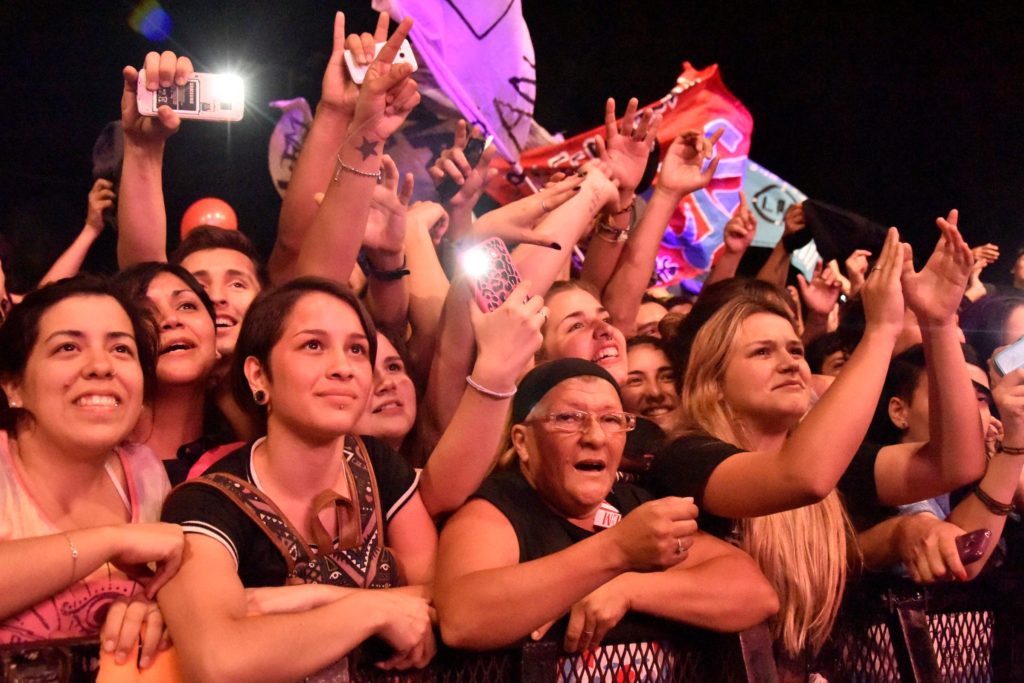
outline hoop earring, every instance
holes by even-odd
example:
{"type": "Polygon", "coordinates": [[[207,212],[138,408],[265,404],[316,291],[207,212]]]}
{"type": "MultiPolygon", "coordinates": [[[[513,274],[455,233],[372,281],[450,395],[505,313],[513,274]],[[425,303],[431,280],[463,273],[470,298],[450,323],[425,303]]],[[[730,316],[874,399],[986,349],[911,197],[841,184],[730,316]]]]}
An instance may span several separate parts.
{"type": "Polygon", "coordinates": [[[257,390],[253,392],[253,398],[255,402],[259,405],[266,405],[268,401],[268,397],[265,391],[261,390],[257,390]]]}

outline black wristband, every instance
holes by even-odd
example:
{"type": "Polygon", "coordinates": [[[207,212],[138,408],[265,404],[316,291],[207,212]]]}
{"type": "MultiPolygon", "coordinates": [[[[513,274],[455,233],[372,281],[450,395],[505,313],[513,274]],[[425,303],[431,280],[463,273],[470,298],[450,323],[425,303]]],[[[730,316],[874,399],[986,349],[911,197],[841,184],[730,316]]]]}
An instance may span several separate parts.
{"type": "Polygon", "coordinates": [[[1001,516],[1005,516],[1014,511],[1015,507],[1012,503],[1000,503],[987,494],[981,487],[980,482],[973,487],[972,492],[979,501],[993,514],[1001,516]]]}
{"type": "Polygon", "coordinates": [[[357,258],[358,263],[367,277],[380,281],[396,281],[410,274],[410,270],[406,268],[407,260],[403,254],[403,262],[401,267],[393,270],[382,270],[373,265],[366,254],[365,250],[361,249],[357,258]]]}
{"type": "Polygon", "coordinates": [[[811,242],[813,238],[810,230],[806,227],[796,232],[784,236],[781,241],[787,252],[791,253],[805,246],[811,242]]]}

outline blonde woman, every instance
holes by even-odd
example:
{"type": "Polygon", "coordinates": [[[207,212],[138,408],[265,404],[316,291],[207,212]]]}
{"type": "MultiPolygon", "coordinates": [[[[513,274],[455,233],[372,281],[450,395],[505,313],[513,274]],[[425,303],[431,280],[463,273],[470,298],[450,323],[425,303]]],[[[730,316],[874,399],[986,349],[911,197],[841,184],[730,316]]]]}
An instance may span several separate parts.
{"type": "Polygon", "coordinates": [[[651,479],[658,494],[693,495],[702,511],[700,527],[724,535],[734,531],[774,584],[782,604],[773,629],[784,659],[814,655],[827,638],[840,602],[846,574],[849,524],[842,501],[835,491],[837,484],[862,520],[880,515],[880,506],[902,504],[929,492],[947,491],[978,478],[985,469],[977,407],[957,337],[955,314],[970,268],[970,253],[951,218],[938,221],[943,236],[923,271],[914,273],[909,247],[901,244],[895,228],[890,230],[883,250],[862,291],[867,319],[865,334],[841,375],[809,412],[811,375],[789,311],[768,301],[739,296],[728,302],[697,332],[684,381],[679,426],[684,435],[669,445],[655,463],[651,479]],[[929,370],[943,377],[933,385],[930,441],[880,448],[862,445],[904,317],[904,301],[925,323],[925,348],[931,359],[929,370]]]}

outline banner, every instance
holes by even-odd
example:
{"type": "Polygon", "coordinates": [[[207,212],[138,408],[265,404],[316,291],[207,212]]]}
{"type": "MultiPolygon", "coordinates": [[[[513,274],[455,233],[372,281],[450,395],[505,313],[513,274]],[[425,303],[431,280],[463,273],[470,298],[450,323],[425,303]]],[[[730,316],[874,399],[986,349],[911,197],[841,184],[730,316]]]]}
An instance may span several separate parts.
{"type": "MultiPolygon", "coordinates": [[[[684,61],[682,71],[671,91],[657,102],[641,108],[637,115],[649,109],[661,114],[662,120],[658,134],[658,140],[663,154],[677,135],[689,130],[699,130],[708,134],[721,128],[726,129],[715,148],[721,162],[709,187],[684,198],[667,227],[655,268],[658,286],[665,287],[677,284],[696,290],[711,264],[712,255],[722,242],[722,229],[738,205],[753,126],[752,115],[724,85],[717,64],[700,70],[684,61]]],[[[598,155],[593,141],[603,132],[603,125],[557,144],[527,150],[520,156],[518,167],[498,163],[503,172],[488,186],[488,193],[502,204],[527,195],[544,184],[554,171],[575,169],[598,155]]]]}
{"type": "Polygon", "coordinates": [[[313,118],[310,106],[303,97],[269,102],[270,106],[281,110],[282,114],[275,126],[268,145],[268,161],[269,171],[276,190],[283,197],[287,189],[289,181],[313,118]]]}
{"type": "Polygon", "coordinates": [[[415,20],[410,37],[419,60],[426,63],[438,85],[467,120],[492,136],[498,153],[507,160],[515,162],[527,144],[536,92],[536,76],[534,50],[519,0],[373,0],[373,7],[377,12],[387,10],[396,21],[411,15],[415,20]]]}
{"type": "MultiPolygon", "coordinates": [[[[743,187],[749,206],[757,221],[757,228],[752,246],[773,248],[783,235],[784,215],[791,205],[803,202],[807,197],[804,193],[762,166],[751,160],[748,164],[743,187]]],[[[813,239],[810,243],[791,254],[791,262],[809,281],[813,276],[814,268],[820,256],[813,239]]]]}

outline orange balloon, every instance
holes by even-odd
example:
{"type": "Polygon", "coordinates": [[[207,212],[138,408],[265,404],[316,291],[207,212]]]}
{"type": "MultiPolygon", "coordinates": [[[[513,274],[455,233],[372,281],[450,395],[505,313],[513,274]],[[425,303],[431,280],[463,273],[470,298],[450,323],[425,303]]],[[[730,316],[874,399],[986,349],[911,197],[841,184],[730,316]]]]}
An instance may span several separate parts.
{"type": "Polygon", "coordinates": [[[185,211],[182,217],[180,227],[180,235],[182,239],[192,230],[198,227],[207,226],[217,227],[230,230],[238,230],[237,216],[231,206],[222,199],[211,197],[206,197],[196,201],[185,211]]]}

